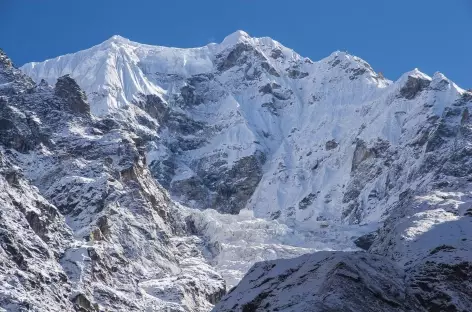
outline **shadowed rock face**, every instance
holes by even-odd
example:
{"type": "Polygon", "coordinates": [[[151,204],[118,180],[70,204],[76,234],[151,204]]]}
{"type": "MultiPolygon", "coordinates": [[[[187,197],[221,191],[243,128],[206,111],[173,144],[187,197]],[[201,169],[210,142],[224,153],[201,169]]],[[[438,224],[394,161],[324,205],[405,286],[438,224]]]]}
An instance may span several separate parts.
{"type": "Polygon", "coordinates": [[[136,105],[148,113],[152,117],[156,119],[160,123],[165,122],[168,116],[169,109],[167,105],[160,96],[149,94],[151,95],[140,95],[140,100],[136,101],[136,105]]]}
{"type": "Polygon", "coordinates": [[[57,262],[62,253],[72,241],[72,234],[61,215],[54,206],[41,196],[36,188],[32,187],[21,173],[16,171],[14,164],[10,161],[11,155],[0,145],[0,242],[0,260],[2,267],[0,274],[2,281],[0,288],[0,307],[8,311],[25,311],[29,310],[46,311],[58,311],[73,310],[72,303],[68,300],[71,284],[63,270],[57,262]],[[41,289],[38,295],[38,288],[41,289]]]}
{"type": "Polygon", "coordinates": [[[24,103],[23,111],[14,106],[19,102],[24,101],[20,93],[27,92],[24,96],[30,98],[31,103],[35,100],[41,100],[34,97],[33,92],[34,83],[27,77],[18,70],[14,68],[9,58],[2,52],[0,52],[0,84],[4,83],[8,87],[0,87],[0,142],[5,146],[16,150],[22,153],[28,152],[41,143],[48,146],[48,132],[46,128],[39,123],[36,112],[29,110],[29,102],[24,103]]]}
{"type": "Polygon", "coordinates": [[[15,69],[12,62],[8,56],[0,48],[0,95],[7,95],[11,96],[17,94],[20,89],[25,90],[32,88],[35,85],[31,78],[27,76],[20,71],[15,69]]]}
{"type": "Polygon", "coordinates": [[[240,210],[244,208],[248,200],[249,200],[263,175],[262,166],[265,161],[265,155],[260,152],[254,155],[241,158],[230,170],[223,174],[223,180],[220,184],[216,185],[217,193],[213,206],[226,213],[237,214],[240,210]]]}
{"type": "MultiPolygon", "coordinates": [[[[434,261],[428,261],[412,270],[407,281],[410,291],[427,311],[465,311],[472,305],[472,290],[470,287],[470,281],[472,277],[472,263],[467,261],[456,263],[438,263],[434,261]]],[[[452,249],[448,252],[454,252],[452,249]]]]}
{"type": "Polygon", "coordinates": [[[0,99],[0,141],[4,146],[15,149],[23,153],[33,149],[37,145],[42,142],[47,144],[47,135],[42,135],[39,130],[40,126],[32,115],[28,115],[21,113],[10,106],[9,106],[7,102],[0,99]]]}
{"type": "Polygon", "coordinates": [[[334,140],[330,140],[325,143],[325,149],[327,150],[331,150],[335,149],[338,145],[338,143],[334,140]]]}
{"type": "Polygon", "coordinates": [[[295,67],[296,68],[293,68],[287,69],[288,78],[289,77],[293,79],[301,79],[306,77],[309,76],[309,73],[305,72],[302,72],[295,67]]]}
{"type": "Polygon", "coordinates": [[[314,193],[310,193],[310,194],[303,198],[302,201],[299,202],[299,209],[303,210],[309,207],[313,202],[316,198],[318,196],[314,193]]]}
{"type": "Polygon", "coordinates": [[[400,90],[400,92],[401,96],[405,98],[410,100],[415,98],[419,93],[429,87],[431,81],[423,78],[409,76],[405,85],[400,90]]]}
{"type": "Polygon", "coordinates": [[[90,107],[87,101],[86,95],[80,88],[76,82],[68,75],[66,75],[58,78],[55,88],[55,92],[56,96],[62,98],[67,107],[64,107],[74,113],[85,114],[90,114],[90,107]]]}
{"type": "Polygon", "coordinates": [[[374,233],[370,233],[366,235],[364,235],[356,239],[354,242],[356,245],[358,247],[362,249],[367,251],[372,245],[377,237],[377,233],[375,231],[374,233]]]}
{"type": "Polygon", "coordinates": [[[359,140],[356,144],[356,146],[354,152],[352,163],[352,171],[355,171],[361,163],[370,158],[375,157],[375,150],[367,147],[365,142],[361,140],[359,140]]]}
{"type": "Polygon", "coordinates": [[[217,69],[220,71],[225,71],[235,66],[245,64],[248,60],[250,56],[254,56],[257,60],[263,60],[264,56],[257,50],[251,45],[246,43],[239,43],[226,55],[221,55],[217,58],[221,59],[217,69]]]}
{"type": "Polygon", "coordinates": [[[407,293],[402,271],[393,263],[377,256],[359,252],[321,252],[311,255],[306,255],[295,259],[261,262],[253,266],[241,283],[230,291],[215,307],[214,312],[226,311],[243,312],[250,311],[254,312],[263,311],[323,312],[328,311],[421,311],[420,305],[416,298],[407,293]]]}
{"type": "Polygon", "coordinates": [[[240,210],[244,208],[247,202],[254,192],[262,176],[262,166],[265,161],[265,155],[261,152],[257,151],[255,155],[247,156],[240,159],[229,168],[225,161],[217,162],[212,162],[212,167],[207,167],[208,160],[204,159],[197,163],[195,169],[196,175],[186,179],[173,181],[171,187],[171,193],[184,203],[189,202],[196,202],[204,208],[213,208],[223,213],[238,214],[240,210]]]}

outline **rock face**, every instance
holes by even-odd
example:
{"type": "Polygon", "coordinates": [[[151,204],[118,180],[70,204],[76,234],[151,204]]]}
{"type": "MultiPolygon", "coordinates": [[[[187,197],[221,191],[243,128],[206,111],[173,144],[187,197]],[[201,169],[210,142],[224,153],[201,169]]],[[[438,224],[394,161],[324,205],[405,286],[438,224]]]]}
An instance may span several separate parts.
{"type": "Polygon", "coordinates": [[[407,290],[419,301],[425,311],[461,311],[470,309],[472,305],[472,294],[470,284],[470,266],[472,262],[472,244],[470,240],[472,219],[467,213],[470,206],[467,194],[464,198],[461,192],[434,191],[427,195],[421,196],[413,196],[413,191],[404,196],[396,208],[378,231],[378,236],[374,241],[368,252],[385,256],[400,264],[405,269],[407,290]]]}
{"type": "Polygon", "coordinates": [[[64,75],[66,76],[59,77],[56,83],[55,90],[55,95],[63,99],[63,102],[68,106],[66,106],[72,113],[90,114],[90,107],[87,101],[86,95],[80,88],[75,81],[68,75],[64,75]]]}
{"type": "Polygon", "coordinates": [[[353,172],[358,168],[361,163],[371,158],[375,157],[375,151],[371,148],[367,147],[365,142],[361,140],[359,140],[356,144],[356,146],[353,154],[352,167],[351,171],[353,171],[353,172]]]}
{"type": "Polygon", "coordinates": [[[330,140],[326,142],[325,147],[326,150],[330,150],[335,149],[338,145],[338,143],[334,140],[330,140]]]}
{"type": "Polygon", "coordinates": [[[45,311],[62,311],[73,310],[73,303],[67,298],[71,292],[71,283],[57,260],[72,241],[72,232],[65,223],[64,219],[54,206],[39,194],[38,190],[30,185],[14,165],[8,160],[9,156],[2,146],[0,154],[0,203],[1,207],[0,216],[1,231],[0,236],[0,262],[2,263],[0,271],[0,307],[6,311],[26,311],[30,310],[45,311]]]}
{"type": "Polygon", "coordinates": [[[371,233],[358,237],[354,242],[356,246],[364,250],[369,250],[370,246],[371,247],[375,240],[377,236],[377,233],[375,232],[373,233],[371,233]]]}
{"type": "Polygon", "coordinates": [[[209,265],[204,258],[205,249],[200,238],[190,235],[185,222],[185,215],[169,197],[167,192],[154,180],[146,166],[145,155],[139,149],[140,138],[135,134],[104,119],[91,118],[85,96],[73,79],[67,76],[59,79],[54,89],[43,83],[36,85],[12,65],[5,55],[1,53],[0,81],[4,87],[0,88],[0,291],[0,311],[207,311],[225,294],[225,282],[209,265]]]}
{"type": "Polygon", "coordinates": [[[48,144],[47,136],[41,134],[39,130],[41,126],[35,116],[29,112],[22,112],[9,105],[8,106],[7,98],[0,99],[0,141],[4,146],[15,149],[21,152],[26,152],[33,149],[36,146],[41,143],[48,144]]]}
{"type": "Polygon", "coordinates": [[[424,77],[420,77],[408,76],[407,82],[406,83],[400,90],[400,95],[405,98],[410,100],[415,98],[417,94],[429,87],[431,81],[428,79],[424,77]]]}
{"type": "MultiPolygon", "coordinates": [[[[470,311],[470,232],[472,176],[471,125],[472,93],[462,89],[438,72],[432,78],[415,69],[393,82],[378,74],[363,59],[338,51],[315,63],[269,38],[252,38],[241,30],[225,38],[224,42],[193,49],[177,49],[144,45],[116,36],[90,49],[40,63],[27,64],[21,69],[40,85],[13,69],[11,62],[0,54],[0,105],[0,139],[5,149],[15,151],[9,159],[65,219],[75,242],[85,239],[119,255],[109,257],[101,248],[86,249],[91,262],[104,269],[93,289],[84,285],[98,275],[88,265],[68,266],[78,255],[70,249],[59,265],[65,267],[75,294],[83,294],[68,301],[89,308],[96,303],[114,309],[123,304],[138,310],[158,302],[188,310],[208,308],[222,293],[221,280],[205,265],[204,254],[233,286],[254,261],[293,257],[315,250],[353,250],[357,246],[367,251],[363,254],[353,253],[319,254],[308,262],[324,282],[310,294],[326,311],[339,309],[338,303],[323,299],[326,293],[356,310],[367,301],[343,287],[345,283],[374,302],[366,310],[401,311],[405,310],[470,311]],[[335,269],[341,262],[354,276],[351,282],[335,269]],[[83,96],[66,75],[70,75],[85,92],[90,104],[90,116],[83,96]],[[103,285],[109,283],[123,292],[109,294],[103,285]],[[189,210],[173,200],[194,208],[218,210],[189,210]],[[57,88],[53,91],[41,78],[57,88]],[[203,240],[187,235],[198,234],[203,240]]],[[[259,293],[277,296],[284,291],[275,284],[263,283],[271,288],[261,288],[246,278],[225,302],[240,293],[248,311],[266,309],[259,302],[271,303],[259,293]],[[244,285],[255,287],[251,292],[244,285]]],[[[305,280],[295,271],[289,274],[293,292],[303,291],[313,280],[305,280]]],[[[11,169],[4,178],[14,187],[23,180],[11,169]]],[[[312,300],[307,295],[299,300],[300,308],[312,300]]],[[[281,298],[279,310],[292,301],[281,298]]],[[[262,284],[269,270],[256,279],[262,284]]],[[[220,308],[232,309],[223,303],[220,308]]]]}
{"type": "Polygon", "coordinates": [[[404,280],[404,274],[393,262],[387,261],[381,257],[360,252],[321,252],[310,255],[305,255],[295,259],[261,262],[252,267],[248,273],[238,286],[230,291],[227,296],[216,305],[213,311],[280,311],[307,312],[344,311],[420,311],[421,307],[416,298],[407,292],[404,280]]]}

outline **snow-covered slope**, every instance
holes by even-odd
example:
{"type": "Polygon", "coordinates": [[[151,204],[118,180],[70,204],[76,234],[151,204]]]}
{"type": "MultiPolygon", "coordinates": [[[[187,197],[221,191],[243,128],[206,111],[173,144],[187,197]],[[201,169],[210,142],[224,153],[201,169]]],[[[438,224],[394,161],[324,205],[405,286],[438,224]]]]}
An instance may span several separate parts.
{"type": "Polygon", "coordinates": [[[471,297],[470,288],[456,286],[467,279],[471,248],[464,227],[470,222],[469,199],[472,179],[469,167],[472,94],[460,88],[440,73],[429,76],[416,69],[406,73],[396,81],[387,80],[362,59],[339,51],[317,62],[302,57],[292,50],[269,38],[253,38],[239,30],[220,43],[192,49],[169,48],[144,45],[116,36],[90,49],[39,63],[26,64],[21,69],[39,83],[43,78],[51,84],[68,73],[88,95],[92,116],[109,127],[119,129],[133,138],[143,150],[151,175],[181,204],[195,208],[216,210],[198,211],[177,205],[191,232],[203,237],[208,249],[205,255],[232,286],[254,261],[296,256],[305,252],[323,249],[351,250],[355,244],[380,256],[386,267],[390,266],[387,259],[395,260],[408,281],[402,286],[426,309],[442,309],[449,306],[466,311],[471,297]]]}
{"type": "MultiPolygon", "coordinates": [[[[252,38],[240,31],[229,36],[221,43],[194,49],[177,49],[142,45],[117,36],[91,49],[39,63],[30,63],[21,68],[36,81],[44,79],[53,84],[59,76],[70,74],[87,93],[90,100],[92,113],[99,116],[106,114],[123,115],[136,128],[147,127],[151,133],[159,125],[160,141],[154,146],[149,146],[148,158],[155,176],[175,197],[192,206],[216,208],[220,211],[235,213],[246,207],[254,210],[256,216],[301,221],[327,217],[340,218],[339,198],[343,190],[337,187],[349,177],[353,131],[377,117],[379,111],[384,113],[383,119],[389,118],[395,112],[385,112],[385,105],[378,105],[377,109],[363,118],[358,118],[365,113],[365,106],[380,98],[391,83],[379,76],[361,59],[337,51],[324,60],[314,63],[269,38],[252,38]],[[333,152],[325,151],[325,144],[332,141],[334,145],[340,144],[338,156],[322,165],[318,164],[333,152]],[[297,209],[298,204],[307,197],[312,199],[322,183],[326,190],[304,209],[297,209]],[[341,170],[337,168],[339,161],[347,166],[341,170]],[[320,172],[313,176],[312,171],[318,165],[320,172]],[[325,203],[325,196],[333,198],[330,204],[325,203]],[[155,120],[142,122],[149,117],[142,114],[149,115],[155,120]],[[197,183],[201,189],[192,192],[197,183]],[[238,174],[242,170],[247,171],[245,175],[238,174]]],[[[399,125],[392,124],[381,130],[385,137],[398,139],[399,125]]],[[[366,140],[377,136],[377,130],[369,135],[366,130],[366,140]]]]}

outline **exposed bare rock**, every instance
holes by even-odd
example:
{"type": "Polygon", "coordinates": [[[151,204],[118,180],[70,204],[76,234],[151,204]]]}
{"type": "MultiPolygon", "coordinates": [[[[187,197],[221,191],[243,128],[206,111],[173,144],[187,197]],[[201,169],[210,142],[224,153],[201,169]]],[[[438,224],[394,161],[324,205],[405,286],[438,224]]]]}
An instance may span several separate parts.
{"type": "Polygon", "coordinates": [[[69,110],[75,113],[88,114],[90,113],[90,107],[87,101],[87,98],[85,94],[80,88],[76,82],[68,75],[64,75],[66,76],[59,77],[55,86],[55,93],[58,97],[62,98],[64,102],[69,110]]]}
{"type": "Polygon", "coordinates": [[[410,100],[416,97],[418,93],[419,93],[428,87],[429,87],[431,81],[430,80],[419,77],[408,76],[408,78],[406,84],[400,89],[400,93],[402,97],[406,97],[405,98],[410,100]]]}
{"type": "Polygon", "coordinates": [[[240,284],[229,292],[212,310],[216,312],[223,311],[298,311],[373,311],[422,311],[417,299],[406,292],[406,287],[403,279],[404,273],[393,263],[378,256],[359,252],[321,252],[288,260],[279,260],[258,263],[252,267],[240,284]]]}

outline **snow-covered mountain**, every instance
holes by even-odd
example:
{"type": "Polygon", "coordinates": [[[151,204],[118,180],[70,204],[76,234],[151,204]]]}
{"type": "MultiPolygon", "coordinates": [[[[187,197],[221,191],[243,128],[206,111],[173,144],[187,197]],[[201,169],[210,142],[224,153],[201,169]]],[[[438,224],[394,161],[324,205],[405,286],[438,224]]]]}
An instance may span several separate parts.
{"type": "MultiPolygon", "coordinates": [[[[229,286],[235,285],[255,261],[291,258],[316,250],[344,250],[277,262],[259,263],[214,310],[219,311],[286,311],[331,311],[347,305],[355,312],[365,301],[364,291],[379,299],[365,311],[445,310],[452,311],[468,310],[472,303],[470,229],[471,215],[470,128],[469,113],[472,95],[438,72],[432,78],[416,69],[392,82],[376,72],[363,59],[338,51],[315,63],[269,38],[253,38],[240,30],[219,43],[191,49],[166,48],[141,44],[116,36],[92,48],[39,63],[26,64],[20,69],[36,81],[37,85],[9,66],[0,89],[10,108],[32,118],[49,130],[46,144],[40,131],[30,131],[34,136],[20,144],[12,137],[3,142],[5,151],[14,151],[8,160],[25,172],[25,181],[38,188],[37,192],[58,209],[76,247],[103,215],[117,223],[114,240],[106,241],[110,248],[141,250],[122,256],[134,268],[119,277],[137,280],[133,295],[116,281],[116,271],[104,269],[114,280],[102,280],[97,288],[108,286],[110,293],[124,295],[135,311],[156,303],[192,311],[208,309],[222,294],[221,280],[208,263],[222,275],[229,286]],[[278,294],[289,289],[295,293],[312,288],[313,300],[301,302],[278,294]],[[92,209],[91,202],[101,205],[110,192],[128,196],[126,201],[109,200],[110,211],[92,209]],[[347,280],[362,281],[361,291],[334,290],[347,280]],[[152,255],[143,254],[139,245],[164,232],[164,238],[145,249],[152,255]],[[191,292],[185,283],[168,289],[175,279],[199,285],[191,292]],[[356,244],[369,253],[351,252],[356,244]],[[135,226],[147,229],[126,236],[135,226]],[[152,217],[155,205],[165,210],[152,217]],[[166,274],[154,273],[156,263],[166,274]],[[127,213],[115,215],[116,206],[127,213]],[[191,265],[183,264],[191,253],[191,265]],[[314,301],[320,309],[310,309],[314,301]],[[205,275],[196,274],[203,266],[205,275]],[[148,301],[139,299],[144,292],[148,301]],[[280,297],[276,302],[265,298],[280,297]]],[[[97,277],[93,274],[79,279],[69,269],[66,275],[89,302],[120,310],[89,285],[97,277]]],[[[68,270],[63,261],[53,262],[59,269],[68,270]]],[[[102,258],[113,257],[105,247],[102,258]]]]}
{"type": "Polygon", "coordinates": [[[229,36],[221,43],[194,49],[180,49],[157,47],[138,44],[117,36],[88,50],[39,63],[29,63],[21,69],[38,82],[43,79],[52,84],[59,77],[69,73],[87,93],[93,114],[99,116],[107,114],[119,115],[139,131],[155,137],[157,127],[159,138],[155,146],[148,146],[148,160],[155,177],[178,199],[188,205],[203,208],[211,207],[223,212],[237,213],[244,208],[252,209],[258,217],[281,219],[285,222],[308,221],[315,223],[317,219],[341,219],[346,206],[342,202],[343,187],[349,178],[354,147],[352,141],[358,137],[366,141],[379,138],[398,141],[400,127],[395,120],[384,126],[384,121],[403,108],[401,102],[386,110],[386,97],[395,91],[395,86],[375,73],[365,61],[338,51],[324,60],[314,63],[269,38],[252,38],[240,31],[229,36]],[[358,136],[362,126],[371,124],[374,119],[381,125],[366,129],[358,136]]]}

